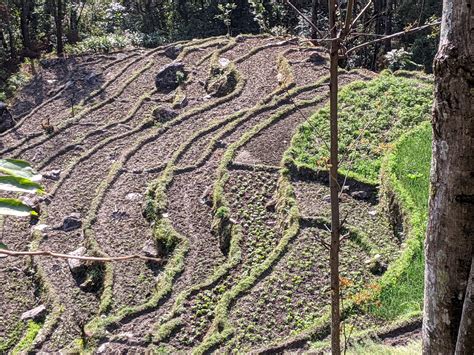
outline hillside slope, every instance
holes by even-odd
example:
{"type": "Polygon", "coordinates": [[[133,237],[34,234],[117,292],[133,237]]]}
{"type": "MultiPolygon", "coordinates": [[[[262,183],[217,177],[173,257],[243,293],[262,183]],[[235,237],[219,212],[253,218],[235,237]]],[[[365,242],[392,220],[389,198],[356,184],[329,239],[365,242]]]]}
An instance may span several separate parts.
{"type": "MultiPolygon", "coordinates": [[[[12,111],[18,122],[13,129],[0,134],[0,156],[29,160],[43,175],[48,197],[41,202],[42,217],[36,226],[24,220],[4,219],[2,241],[15,250],[51,250],[68,253],[85,246],[88,255],[148,254],[161,260],[157,262],[138,260],[100,265],[83,265],[73,272],[66,261],[48,258],[3,259],[0,274],[5,286],[0,308],[3,314],[0,323],[0,351],[38,350],[45,351],[95,349],[101,353],[115,350],[212,351],[239,351],[262,350],[320,322],[320,339],[327,337],[327,310],[329,298],[327,255],[320,240],[326,237],[325,218],[327,187],[323,178],[316,188],[303,179],[297,182],[304,229],[294,228],[295,199],[288,192],[280,170],[284,152],[288,149],[296,127],[328,101],[328,59],[321,49],[302,46],[297,40],[262,37],[219,38],[192,41],[160,48],[44,62],[37,79],[18,96],[12,111]],[[179,87],[165,91],[155,88],[155,75],[172,61],[184,63],[177,76],[179,87]],[[45,315],[27,323],[19,319],[22,313],[42,304],[46,306],[45,315]]],[[[370,243],[395,258],[400,245],[385,215],[372,213],[377,203],[376,190],[356,182],[348,184],[351,191],[367,188],[371,198],[361,200],[344,194],[344,210],[356,209],[373,217],[350,220],[354,236],[363,228],[370,243]]],[[[363,263],[374,253],[356,238],[343,253],[343,276],[357,279],[356,293],[375,277],[363,263]]],[[[373,74],[365,71],[341,72],[341,84],[373,78],[373,74]]]]}

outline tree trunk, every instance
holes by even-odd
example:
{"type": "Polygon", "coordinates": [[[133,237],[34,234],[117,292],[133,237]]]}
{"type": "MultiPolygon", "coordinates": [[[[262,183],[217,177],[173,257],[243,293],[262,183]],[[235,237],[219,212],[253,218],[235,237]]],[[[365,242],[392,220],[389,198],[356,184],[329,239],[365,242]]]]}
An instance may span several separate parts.
{"type": "MultiPolygon", "coordinates": [[[[474,79],[474,66],[472,24],[472,5],[470,0],[444,0],[444,5],[439,49],[434,65],[436,87],[433,114],[433,151],[431,181],[430,212],[425,250],[426,259],[425,274],[425,291],[423,337],[423,354],[454,354],[457,343],[462,342],[465,349],[472,348],[474,340],[474,334],[459,333],[464,304],[464,311],[471,309],[468,300],[467,289],[474,248],[474,111],[473,99],[474,79]]],[[[472,318],[472,314],[466,316],[472,318]]]]}
{"type": "MultiPolygon", "coordinates": [[[[316,26],[318,26],[318,6],[319,0],[312,0],[311,13],[311,19],[312,23],[316,26]]],[[[318,35],[317,29],[313,28],[311,30],[311,38],[313,39],[317,39],[318,35]]]]}
{"type": "Polygon", "coordinates": [[[62,23],[63,17],[63,0],[56,0],[55,22],[56,28],[56,43],[57,49],[56,47],[57,54],[59,57],[63,56],[64,49],[63,46],[63,27],[62,23]]]}
{"type": "Polygon", "coordinates": [[[330,133],[331,137],[330,152],[330,185],[331,207],[331,235],[330,258],[331,290],[331,349],[333,355],[338,355],[341,353],[340,346],[340,301],[339,278],[339,248],[340,244],[339,233],[340,226],[339,209],[339,195],[337,178],[338,164],[338,116],[337,112],[338,106],[338,62],[339,40],[336,39],[338,31],[336,25],[336,0],[329,0],[329,27],[331,30],[331,36],[334,40],[331,41],[330,55],[330,133]]]}
{"type": "Polygon", "coordinates": [[[69,19],[69,32],[68,39],[69,43],[74,44],[76,44],[79,40],[79,25],[78,6],[77,1],[74,1],[71,5],[71,7],[69,19]]]}
{"type": "MultiPolygon", "coordinates": [[[[386,1],[385,14],[385,24],[384,35],[388,36],[392,34],[392,11],[393,13],[392,4],[392,0],[388,0],[386,1]]],[[[392,47],[391,46],[391,37],[384,42],[384,51],[387,52],[391,51],[392,47]]]]}
{"type": "Polygon", "coordinates": [[[30,10],[30,6],[29,1],[25,0],[22,0],[21,3],[20,20],[20,24],[22,43],[24,48],[27,52],[31,51],[31,41],[29,27],[30,10]]]}

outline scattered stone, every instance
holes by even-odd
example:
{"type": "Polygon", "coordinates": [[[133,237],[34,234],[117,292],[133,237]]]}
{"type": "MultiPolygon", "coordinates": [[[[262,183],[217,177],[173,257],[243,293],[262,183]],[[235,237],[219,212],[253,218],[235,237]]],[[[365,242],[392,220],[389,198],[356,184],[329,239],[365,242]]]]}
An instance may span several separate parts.
{"type": "Polygon", "coordinates": [[[98,347],[96,352],[99,354],[102,354],[107,352],[107,348],[109,344],[110,343],[104,343],[102,344],[98,347]]]}
{"type": "Polygon", "coordinates": [[[172,59],[176,59],[183,49],[183,46],[181,45],[173,45],[175,46],[170,46],[165,49],[164,51],[164,55],[169,58],[172,59]]]}
{"type": "Polygon", "coordinates": [[[64,218],[62,227],[63,231],[68,232],[82,227],[82,222],[79,213],[71,213],[71,214],[67,216],[64,218]]]}
{"type": "MultiPolygon", "coordinates": [[[[351,196],[356,199],[359,199],[364,200],[368,198],[368,195],[366,191],[355,191],[351,193],[351,196]]],[[[369,213],[370,215],[370,212],[369,213]]]]}
{"type": "MultiPolygon", "coordinates": [[[[71,272],[74,274],[80,274],[84,272],[86,268],[86,260],[68,258],[67,261],[69,267],[71,272]]],[[[69,255],[74,256],[86,256],[87,250],[85,247],[81,247],[67,254],[69,255]]]]}
{"type": "Polygon", "coordinates": [[[85,81],[90,84],[93,84],[96,80],[97,79],[98,79],[99,74],[94,72],[92,72],[85,77],[85,81]]]}
{"type": "Polygon", "coordinates": [[[61,170],[57,169],[55,170],[53,170],[43,173],[42,176],[47,179],[56,181],[60,179],[61,170]]]}
{"type": "Polygon", "coordinates": [[[162,123],[164,123],[178,116],[178,114],[176,111],[166,107],[162,106],[158,106],[153,110],[152,114],[156,121],[162,123]]]}
{"type": "Polygon", "coordinates": [[[202,204],[204,204],[210,207],[212,206],[212,184],[205,189],[200,198],[201,205],[202,204]]]}
{"type": "Polygon", "coordinates": [[[312,53],[309,57],[307,61],[317,65],[321,65],[326,63],[326,59],[323,57],[318,53],[312,53]]]}
{"type": "Polygon", "coordinates": [[[40,305],[40,306],[34,308],[30,310],[25,312],[21,315],[20,319],[24,321],[25,320],[34,320],[43,317],[46,311],[46,307],[44,305],[40,305]]]}
{"type": "Polygon", "coordinates": [[[179,86],[178,72],[185,74],[184,68],[184,64],[180,62],[176,62],[168,64],[164,67],[156,74],[155,83],[157,89],[163,91],[170,91],[175,89],[179,86]]]}
{"type": "Polygon", "coordinates": [[[223,58],[219,58],[218,62],[221,68],[225,68],[232,62],[229,59],[225,58],[221,57],[223,58]]]}
{"type": "Polygon", "coordinates": [[[145,244],[142,249],[143,254],[148,257],[150,257],[157,258],[159,255],[155,242],[152,240],[148,240],[145,244]]]}
{"type": "Polygon", "coordinates": [[[218,140],[215,145],[216,148],[226,148],[227,146],[227,145],[224,141],[220,140],[218,140]]]}
{"type": "Polygon", "coordinates": [[[125,196],[126,200],[133,201],[141,201],[142,199],[142,194],[138,193],[130,193],[125,196]]]}
{"type": "Polygon", "coordinates": [[[382,259],[382,255],[378,254],[373,257],[369,259],[366,260],[365,263],[372,274],[379,276],[383,274],[387,269],[387,265],[382,259]]]}
{"type": "Polygon", "coordinates": [[[212,96],[208,94],[209,95],[205,95],[203,98],[203,101],[206,101],[211,99],[212,97],[212,96]]]}
{"type": "Polygon", "coordinates": [[[350,187],[349,185],[344,185],[342,188],[342,190],[343,192],[348,191],[349,191],[350,187]]]}
{"type": "Polygon", "coordinates": [[[265,206],[266,210],[270,212],[275,212],[276,210],[277,200],[275,199],[271,199],[265,206]]]}
{"type": "Polygon", "coordinates": [[[235,41],[238,43],[241,43],[245,41],[247,39],[243,36],[241,35],[237,35],[239,36],[235,37],[235,41]]]}
{"type": "Polygon", "coordinates": [[[49,226],[45,224],[38,224],[33,227],[33,230],[42,232],[46,232],[51,230],[50,226],[49,226]]]}
{"type": "Polygon", "coordinates": [[[323,198],[324,201],[326,202],[330,202],[331,200],[331,196],[329,195],[325,195],[323,198]]]}
{"type": "Polygon", "coordinates": [[[15,125],[15,122],[12,115],[11,115],[6,104],[0,101],[0,133],[4,132],[11,128],[15,125]]]}
{"type": "Polygon", "coordinates": [[[379,213],[375,210],[370,210],[368,213],[369,215],[373,217],[377,215],[379,213]]]}

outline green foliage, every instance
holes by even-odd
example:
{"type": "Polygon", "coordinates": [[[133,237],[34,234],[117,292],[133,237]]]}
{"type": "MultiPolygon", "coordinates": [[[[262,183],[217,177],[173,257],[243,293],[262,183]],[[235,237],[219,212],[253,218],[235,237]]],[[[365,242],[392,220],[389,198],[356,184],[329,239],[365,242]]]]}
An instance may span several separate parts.
{"type": "Polygon", "coordinates": [[[32,344],[38,333],[41,330],[42,324],[34,321],[29,321],[27,327],[26,333],[20,341],[15,347],[12,351],[12,354],[16,354],[20,353],[25,349],[26,349],[32,344]]]}
{"type": "Polygon", "coordinates": [[[354,347],[350,347],[346,353],[348,355],[417,355],[421,353],[421,341],[417,341],[411,342],[406,345],[402,346],[394,346],[379,344],[369,341],[364,343],[355,345],[354,347]]]}
{"type": "MultiPolygon", "coordinates": [[[[30,164],[22,160],[8,159],[0,159],[0,175],[0,186],[0,190],[12,193],[20,193],[18,192],[34,194],[43,192],[42,187],[36,182],[42,177],[33,170],[30,164]]],[[[33,215],[36,216],[37,212],[30,206],[18,199],[8,197],[10,198],[0,198],[0,215],[7,215],[21,217],[33,215]]]]}
{"type": "MultiPolygon", "coordinates": [[[[431,111],[432,101],[432,86],[428,85],[417,79],[397,77],[389,72],[384,72],[376,78],[368,82],[355,82],[344,87],[340,92],[339,111],[339,145],[341,157],[340,173],[346,173],[363,181],[377,183],[381,164],[381,158],[393,142],[405,131],[428,119],[431,111]]],[[[319,111],[300,127],[293,140],[292,147],[289,154],[295,164],[313,169],[327,169],[329,153],[325,143],[329,141],[329,108],[325,107],[319,111]]]]}
{"type": "Polygon", "coordinates": [[[118,49],[122,49],[133,44],[135,44],[134,41],[140,41],[140,39],[134,38],[130,36],[115,34],[107,34],[109,35],[97,36],[93,36],[89,37],[82,41],[74,45],[67,44],[65,47],[65,52],[71,54],[96,53],[103,52],[107,53],[118,49]]]}
{"type": "Polygon", "coordinates": [[[371,311],[378,316],[389,319],[415,313],[421,313],[423,300],[424,267],[423,244],[428,217],[429,181],[431,157],[431,127],[429,122],[425,122],[412,131],[402,136],[384,162],[383,169],[384,190],[388,196],[387,200],[394,200],[404,217],[405,246],[400,257],[383,276],[380,282],[381,289],[378,299],[377,306],[372,306],[371,311]]]}
{"type": "Polygon", "coordinates": [[[400,49],[395,49],[388,52],[384,57],[387,63],[387,67],[392,71],[402,69],[419,69],[417,70],[423,69],[423,66],[417,64],[413,62],[411,58],[414,54],[407,51],[403,48],[400,49]]]}
{"type": "Polygon", "coordinates": [[[227,28],[227,35],[231,35],[231,16],[233,11],[237,8],[236,4],[232,2],[229,2],[225,4],[218,4],[217,9],[218,7],[219,13],[220,14],[215,15],[215,18],[223,22],[224,24],[227,28]]]}

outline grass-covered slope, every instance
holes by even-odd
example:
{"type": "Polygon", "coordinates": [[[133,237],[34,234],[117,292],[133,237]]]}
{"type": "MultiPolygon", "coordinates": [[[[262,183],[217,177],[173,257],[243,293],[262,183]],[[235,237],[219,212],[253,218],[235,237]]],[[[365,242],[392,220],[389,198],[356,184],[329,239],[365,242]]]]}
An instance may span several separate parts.
{"type": "MultiPolygon", "coordinates": [[[[340,91],[339,100],[339,128],[341,173],[354,177],[365,182],[376,183],[378,180],[382,157],[392,142],[404,132],[428,118],[431,110],[432,96],[432,86],[424,80],[413,77],[398,76],[386,71],[370,82],[358,81],[346,86],[340,91]]],[[[295,137],[289,154],[296,166],[314,169],[326,169],[329,154],[327,145],[323,142],[329,142],[329,108],[326,107],[315,114],[304,124],[300,127],[295,137]]]]}
{"type": "Polygon", "coordinates": [[[429,182],[432,132],[429,122],[424,122],[416,128],[402,136],[395,144],[390,153],[386,156],[382,169],[383,190],[385,199],[390,211],[400,216],[393,216],[402,222],[405,241],[405,247],[402,254],[383,277],[380,284],[381,288],[378,306],[373,308],[374,314],[390,319],[403,315],[420,314],[422,310],[424,261],[423,256],[423,242],[426,229],[428,214],[429,182]]]}

